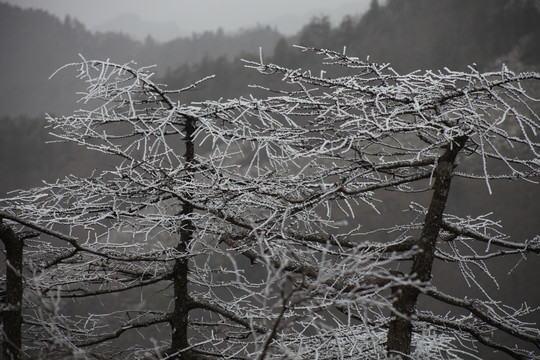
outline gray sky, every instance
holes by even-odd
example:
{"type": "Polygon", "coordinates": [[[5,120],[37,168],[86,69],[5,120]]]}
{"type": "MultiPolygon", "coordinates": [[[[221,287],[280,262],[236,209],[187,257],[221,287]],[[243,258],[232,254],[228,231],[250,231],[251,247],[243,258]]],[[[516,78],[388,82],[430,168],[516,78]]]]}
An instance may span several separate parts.
{"type": "Polygon", "coordinates": [[[161,40],[180,35],[185,35],[206,30],[215,30],[220,27],[227,31],[233,31],[258,24],[276,26],[281,33],[288,34],[296,33],[311,17],[318,15],[329,15],[333,22],[338,23],[346,14],[355,15],[363,13],[369,5],[371,0],[204,0],[39,0],[2,0],[25,8],[29,7],[43,9],[63,19],[68,14],[75,17],[91,30],[124,30],[139,38],[144,36],[140,33],[150,31],[154,37],[161,40]],[[123,22],[118,17],[129,13],[130,17],[125,16],[123,22]],[[124,22],[123,29],[113,29],[112,27],[121,27],[124,22]]]}

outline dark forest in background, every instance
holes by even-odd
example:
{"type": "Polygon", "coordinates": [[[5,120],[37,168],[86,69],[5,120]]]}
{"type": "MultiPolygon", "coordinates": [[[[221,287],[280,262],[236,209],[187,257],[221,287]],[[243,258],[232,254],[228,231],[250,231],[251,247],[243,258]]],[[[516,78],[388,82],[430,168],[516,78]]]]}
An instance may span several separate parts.
{"type": "Polygon", "coordinates": [[[160,44],[149,37],[144,42],[136,41],[121,33],[92,33],[75,19],[67,17],[61,20],[41,10],[23,9],[6,4],[0,4],[0,37],[2,80],[0,84],[0,116],[27,116],[36,117],[43,113],[69,113],[76,109],[76,82],[71,73],[62,73],[48,81],[49,76],[62,65],[80,60],[79,53],[88,59],[110,60],[119,63],[135,60],[139,66],[156,64],[156,75],[172,88],[185,86],[210,74],[215,74],[216,78],[209,85],[191,93],[191,98],[184,101],[234,97],[249,94],[248,84],[261,82],[261,76],[243,68],[240,58],[257,59],[260,46],[265,57],[276,63],[292,67],[315,68],[317,59],[293,49],[292,44],[329,48],[340,52],[346,46],[348,55],[371,59],[376,62],[388,62],[399,72],[449,67],[460,71],[475,62],[481,71],[496,67],[503,59],[512,69],[519,61],[529,70],[540,65],[540,3],[536,0],[390,0],[383,7],[373,0],[370,10],[361,17],[346,17],[334,28],[327,18],[315,18],[293,37],[282,37],[277,30],[264,26],[244,30],[231,34],[218,30],[195,34],[160,44]]]}
{"type": "MultiPolygon", "coordinates": [[[[174,89],[184,87],[206,76],[215,74],[215,78],[186,94],[183,102],[244,96],[257,92],[250,84],[274,87],[255,71],[244,68],[241,59],[258,59],[260,46],[267,61],[290,67],[317,69],[318,58],[300,52],[293,44],[321,47],[342,51],[346,45],[346,54],[379,62],[388,62],[399,72],[448,68],[462,70],[474,63],[482,71],[499,68],[504,61],[514,71],[540,70],[540,2],[534,0],[390,0],[383,5],[374,0],[369,11],[360,17],[347,17],[334,27],[326,17],[315,18],[293,37],[285,37],[272,27],[261,26],[229,34],[220,30],[206,32],[160,44],[149,37],[142,43],[120,33],[91,33],[77,20],[68,17],[62,20],[40,10],[24,9],[0,3],[0,48],[4,50],[0,60],[2,79],[0,83],[0,198],[10,190],[38,185],[43,179],[50,181],[69,174],[86,175],[99,166],[107,166],[98,155],[81,151],[72,145],[44,143],[50,140],[43,113],[69,115],[76,107],[77,89],[73,71],[65,71],[49,80],[49,76],[62,65],[79,60],[79,53],[88,59],[107,59],[119,63],[135,60],[139,66],[156,64],[156,79],[174,89]]],[[[503,219],[502,225],[507,233],[519,237],[529,237],[538,230],[539,201],[530,201],[531,197],[540,198],[538,187],[519,185],[504,187],[504,193],[495,191],[504,202],[495,202],[481,183],[457,183],[459,189],[449,205],[477,215],[478,203],[491,208],[503,219]]],[[[512,299],[516,293],[531,292],[516,299],[516,304],[526,298],[535,306],[540,305],[540,293],[534,285],[539,261],[528,261],[507,277],[505,297],[512,299]]],[[[501,272],[507,272],[514,264],[501,264],[501,272]]]]}

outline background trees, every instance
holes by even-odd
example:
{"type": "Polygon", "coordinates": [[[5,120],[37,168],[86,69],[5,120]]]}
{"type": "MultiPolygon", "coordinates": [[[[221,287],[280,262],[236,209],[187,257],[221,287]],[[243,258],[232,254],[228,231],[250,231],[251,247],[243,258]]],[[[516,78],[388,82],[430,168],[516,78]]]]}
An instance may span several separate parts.
{"type": "Polygon", "coordinates": [[[514,68],[517,60],[526,64],[526,69],[535,69],[540,59],[538,48],[540,13],[535,0],[504,1],[500,0],[441,1],[413,0],[405,5],[399,0],[381,2],[379,7],[359,16],[360,8],[351,7],[351,16],[332,26],[324,18],[312,20],[295,36],[284,36],[266,25],[234,34],[212,31],[181,38],[165,43],[135,41],[124,34],[106,33],[94,33],[85,28],[75,19],[59,19],[45,12],[0,4],[0,31],[11,35],[0,38],[0,46],[5,54],[0,60],[0,68],[5,69],[0,87],[0,116],[24,116],[38,117],[45,113],[66,114],[76,110],[78,83],[68,74],[47,80],[53,71],[67,62],[77,61],[79,52],[89,58],[110,59],[123,63],[135,58],[142,65],[158,64],[157,73],[164,83],[178,88],[211,74],[217,74],[216,84],[183,95],[199,101],[248,95],[250,90],[243,85],[251,80],[235,81],[251,74],[245,71],[236,58],[248,53],[257,56],[257,48],[262,47],[268,57],[276,56],[273,61],[292,68],[307,67],[314,69],[320,65],[315,59],[298,53],[291,45],[297,44],[322,48],[342,49],[346,45],[350,53],[363,58],[369,55],[374,62],[391,62],[394,68],[402,72],[449,67],[464,71],[474,61],[482,71],[497,70],[501,57],[514,68]],[[507,55],[515,51],[518,55],[509,60],[507,55]],[[221,83],[225,86],[221,92],[217,87],[221,83]]]}
{"type": "Polygon", "coordinates": [[[528,321],[534,308],[503,305],[490,294],[484,280],[497,281],[490,271],[490,263],[506,256],[535,254],[540,251],[539,239],[508,239],[491,215],[451,214],[444,211],[451,196],[451,184],[457,177],[482,181],[489,190],[495,181],[531,179],[539,174],[539,145],[535,139],[540,123],[521,82],[540,78],[536,73],[516,74],[504,67],[498,72],[482,73],[472,67],[466,72],[453,71],[400,74],[386,64],[372,63],[332,51],[302,48],[319,53],[327,65],[322,73],[289,68],[263,62],[247,62],[247,66],[284,80],[279,89],[265,89],[267,97],[183,104],[182,94],[200,83],[175,91],[152,81],[149,69],[98,61],[74,63],[87,86],[83,99],[88,107],[68,117],[48,118],[57,138],[100,152],[108,157],[104,168],[87,177],[72,176],[28,190],[22,190],[2,202],[0,217],[22,237],[20,225],[42,234],[26,242],[25,287],[25,354],[41,348],[41,356],[204,358],[379,358],[392,355],[408,358],[475,358],[477,343],[515,358],[538,358],[539,330],[528,321]],[[437,265],[459,267],[464,282],[472,287],[465,295],[455,292],[454,284],[440,283],[432,276],[437,265]],[[65,311],[67,298],[77,302],[97,298],[104,306],[82,311],[65,311]],[[150,341],[108,342],[145,328],[153,328],[150,341]],[[122,294],[123,302],[111,301],[116,294],[122,294]]]}

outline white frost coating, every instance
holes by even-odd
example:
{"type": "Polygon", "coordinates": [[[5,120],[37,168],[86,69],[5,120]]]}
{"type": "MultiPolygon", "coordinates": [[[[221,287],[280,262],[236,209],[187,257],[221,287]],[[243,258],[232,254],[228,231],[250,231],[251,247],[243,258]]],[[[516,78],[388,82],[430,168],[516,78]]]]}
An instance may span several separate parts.
{"type": "MultiPolygon", "coordinates": [[[[106,353],[108,340],[142,327],[168,323],[171,310],[166,305],[156,309],[141,303],[139,308],[110,310],[81,319],[63,314],[57,298],[98,297],[138,288],[171,288],[172,263],[179,258],[190,258],[191,305],[201,311],[190,313],[190,349],[212,358],[385,359],[389,317],[396,315],[391,291],[404,286],[419,287],[425,295],[449,308],[444,317],[419,308],[414,318],[413,357],[419,359],[478,359],[476,348],[479,342],[517,357],[538,358],[537,351],[497,344],[491,334],[504,333],[529,344],[539,344],[538,328],[522,320],[534,310],[526,306],[515,309],[496,302],[482,286],[479,273],[497,284],[488,262],[503,255],[539,253],[540,239],[518,242],[505,236],[491,214],[467,218],[445,214],[434,260],[455,264],[465,282],[480,289],[480,299],[459,298],[406,274],[428,206],[409,202],[411,194],[429,191],[439,156],[459,138],[467,138],[453,176],[483,179],[488,185],[497,179],[528,179],[540,175],[540,146],[534,139],[540,124],[519,81],[540,78],[537,73],[513,74],[505,67],[499,72],[482,74],[472,67],[468,73],[454,71],[399,74],[387,64],[378,64],[326,50],[300,48],[322,55],[326,62],[350,73],[336,78],[323,71],[316,77],[309,71],[264,63],[261,50],[259,62],[245,61],[248,67],[283,78],[285,89],[266,98],[183,104],[179,98],[198,83],[173,92],[152,81],[149,69],[84,59],[78,64],[79,76],[88,86],[82,102],[96,105],[62,118],[48,118],[56,137],[111,156],[114,168],[83,178],[73,176],[17,193],[1,202],[1,217],[22,222],[67,242],[65,247],[55,246],[41,238],[29,243],[29,321],[38,340],[36,348],[53,338],[56,353],[106,353]],[[195,161],[187,164],[184,156],[187,119],[195,120],[195,161]],[[175,249],[183,221],[188,219],[194,224],[194,237],[185,252],[175,249]],[[386,215],[394,208],[399,208],[399,221],[386,215]],[[180,211],[186,203],[195,209],[187,216],[180,211]],[[71,236],[60,236],[66,228],[71,236]],[[56,303],[49,312],[42,309],[56,303]]],[[[167,337],[152,347],[124,349],[127,358],[149,352],[165,358],[167,337]]],[[[163,296],[167,305],[170,294],[152,291],[153,299],[163,296]]]]}

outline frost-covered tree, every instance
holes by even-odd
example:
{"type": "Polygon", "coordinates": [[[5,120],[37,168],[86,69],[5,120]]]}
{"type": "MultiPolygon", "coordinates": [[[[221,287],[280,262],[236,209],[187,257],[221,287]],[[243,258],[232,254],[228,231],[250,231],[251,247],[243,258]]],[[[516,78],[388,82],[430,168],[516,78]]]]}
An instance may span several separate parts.
{"type": "Polygon", "coordinates": [[[526,305],[516,308],[496,301],[487,289],[484,277],[496,280],[489,269],[500,257],[540,253],[540,238],[512,239],[503,234],[491,215],[465,217],[445,212],[454,178],[483,181],[489,190],[495,181],[534,179],[540,172],[539,118],[531,108],[534,99],[524,91],[524,81],[540,79],[537,73],[516,74],[504,67],[498,72],[481,73],[472,66],[468,72],[450,71],[398,74],[387,64],[375,64],[328,50],[306,49],[324,56],[326,70],[317,75],[305,70],[247,61],[247,67],[284,79],[281,89],[267,89],[268,97],[184,104],[181,95],[198,84],[176,91],[152,81],[149,69],[98,61],[74,63],[88,88],[83,96],[86,109],[66,117],[48,119],[57,138],[109,155],[111,162],[88,177],[69,176],[38,188],[20,191],[1,203],[2,239],[25,239],[24,285],[22,353],[55,356],[190,359],[383,359],[388,357],[438,359],[476,358],[479,345],[518,359],[539,358],[540,331],[529,319],[534,310],[526,305]],[[472,286],[469,296],[462,298],[432,276],[435,262],[446,262],[472,286]],[[99,299],[102,305],[86,312],[65,310],[72,300],[99,299]],[[151,341],[136,341],[125,347],[122,337],[146,328],[154,328],[151,341]]]}

